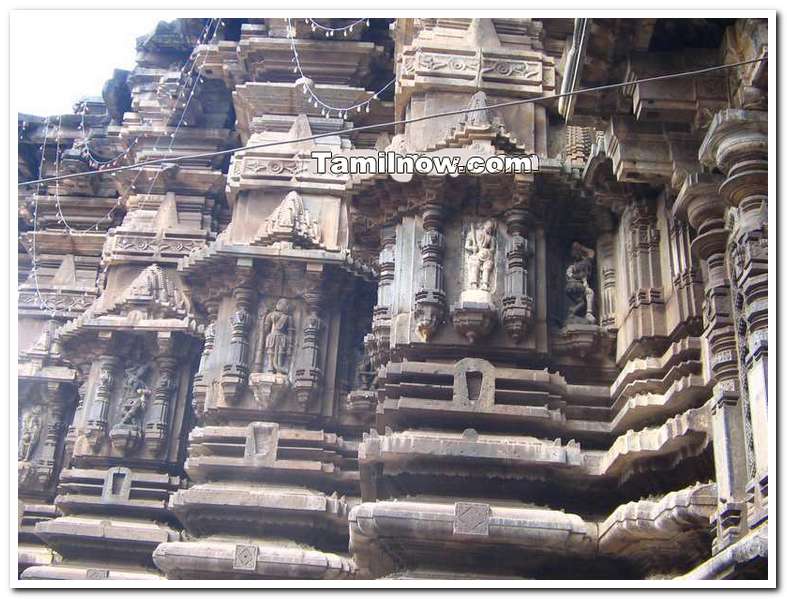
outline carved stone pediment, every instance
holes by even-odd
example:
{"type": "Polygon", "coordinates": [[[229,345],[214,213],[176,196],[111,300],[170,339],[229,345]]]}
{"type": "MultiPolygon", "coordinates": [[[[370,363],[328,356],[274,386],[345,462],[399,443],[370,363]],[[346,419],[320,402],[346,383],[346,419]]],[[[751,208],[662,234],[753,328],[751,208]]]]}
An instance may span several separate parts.
{"type": "Polygon", "coordinates": [[[279,205],[268,218],[263,221],[251,245],[282,245],[307,248],[324,248],[320,226],[319,222],[314,218],[306,207],[300,194],[293,190],[288,193],[279,205]]]}
{"type": "Polygon", "coordinates": [[[154,264],[143,270],[117,300],[106,310],[106,314],[128,315],[134,311],[141,311],[148,319],[161,318],[182,318],[188,315],[191,310],[190,302],[186,296],[162,270],[159,266],[154,264]]]}

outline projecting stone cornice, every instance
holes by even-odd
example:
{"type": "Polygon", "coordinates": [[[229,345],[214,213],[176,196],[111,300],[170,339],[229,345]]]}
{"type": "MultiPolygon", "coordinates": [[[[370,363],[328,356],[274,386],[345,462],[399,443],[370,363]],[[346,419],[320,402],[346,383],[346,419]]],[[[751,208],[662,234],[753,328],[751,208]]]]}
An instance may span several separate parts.
{"type": "Polygon", "coordinates": [[[707,483],[669,493],[657,500],[643,500],[622,505],[599,525],[599,552],[617,555],[652,567],[658,563],[675,564],[678,556],[682,564],[695,562],[707,554],[706,530],[716,507],[717,496],[715,483],[707,483]]]}
{"type": "Polygon", "coordinates": [[[335,493],[329,495],[306,487],[223,481],[198,484],[175,493],[170,498],[169,507],[188,530],[197,535],[213,534],[230,529],[242,534],[269,534],[271,528],[300,530],[307,533],[316,528],[339,539],[348,537],[347,515],[351,507],[361,501],[356,498],[341,496],[335,493]]]}
{"type": "Polygon", "coordinates": [[[200,539],[189,542],[171,542],[160,545],[153,554],[154,563],[171,578],[187,578],[206,579],[225,578],[310,579],[346,579],[355,577],[356,567],[352,559],[338,555],[309,548],[278,544],[259,539],[220,537],[200,539]]]}
{"type": "Polygon", "coordinates": [[[400,432],[387,431],[381,435],[374,431],[365,435],[357,453],[362,468],[381,463],[385,476],[418,473],[435,477],[448,476],[472,477],[481,468],[481,477],[506,478],[527,478],[537,473],[551,472],[553,476],[567,484],[587,484],[590,480],[604,478],[618,484],[633,471],[647,471],[649,463],[657,469],[670,467],[684,458],[699,455],[708,446],[710,427],[709,408],[705,406],[676,415],[660,426],[635,431],[631,430],[616,438],[608,450],[585,450],[572,439],[565,443],[560,437],[553,441],[518,435],[480,434],[470,428],[461,433],[431,432],[412,430],[400,432]]]}
{"type": "Polygon", "coordinates": [[[672,492],[659,499],[634,502],[620,506],[603,522],[586,521],[578,515],[552,510],[494,504],[479,500],[450,502],[384,501],[360,504],[350,512],[350,546],[363,576],[377,577],[417,564],[425,569],[438,563],[441,558],[446,562],[478,559],[479,555],[492,556],[500,564],[508,562],[511,555],[525,553],[529,560],[507,565],[524,575],[535,574],[543,560],[551,562],[564,560],[578,567],[583,559],[601,557],[620,559],[636,568],[651,566],[669,571],[696,562],[706,554],[705,532],[716,504],[715,484],[699,484],[692,487],[672,492]]]}
{"type": "Polygon", "coordinates": [[[515,423],[530,426],[538,436],[568,436],[599,441],[654,422],[661,422],[688,409],[700,406],[711,395],[706,379],[698,373],[698,348],[688,343],[675,345],[675,351],[662,360],[648,358],[622,374],[614,391],[605,386],[579,385],[568,384],[560,374],[536,370],[497,368],[482,359],[465,359],[453,365],[425,362],[389,363],[380,377],[386,396],[378,410],[378,426],[401,426],[431,418],[449,418],[454,427],[491,427],[495,430],[514,430],[515,423]],[[469,396],[464,381],[467,372],[483,373],[484,380],[489,379],[474,396],[469,396]]]}
{"type": "Polygon", "coordinates": [[[353,258],[351,253],[345,249],[333,251],[275,246],[258,246],[230,243],[220,237],[213,242],[204,247],[198,249],[179,261],[178,270],[188,276],[198,276],[201,269],[208,266],[218,267],[224,264],[233,264],[239,259],[256,259],[260,260],[281,259],[303,263],[321,263],[327,265],[333,265],[363,278],[372,279],[374,275],[370,267],[353,258]]]}
{"type": "Polygon", "coordinates": [[[191,480],[200,483],[219,480],[245,480],[249,481],[272,480],[289,484],[305,484],[325,488],[338,485],[346,489],[357,488],[359,478],[357,467],[354,463],[357,447],[355,443],[347,442],[333,434],[316,431],[280,428],[277,423],[253,422],[246,427],[202,427],[194,429],[190,435],[189,456],[185,463],[185,469],[191,480]]]}
{"type": "Polygon", "coordinates": [[[146,561],[158,544],[179,539],[180,533],[165,524],[138,520],[109,519],[99,516],[79,515],[77,516],[64,516],[37,524],[36,533],[41,539],[61,554],[69,554],[80,553],[87,556],[91,555],[101,558],[110,555],[129,557],[133,560],[146,561]]]}
{"type": "Polygon", "coordinates": [[[98,563],[81,565],[74,563],[43,566],[33,566],[27,569],[22,573],[21,578],[25,580],[70,580],[81,581],[86,580],[165,581],[166,577],[151,569],[145,570],[128,567],[107,567],[106,562],[96,562],[98,563]]]}

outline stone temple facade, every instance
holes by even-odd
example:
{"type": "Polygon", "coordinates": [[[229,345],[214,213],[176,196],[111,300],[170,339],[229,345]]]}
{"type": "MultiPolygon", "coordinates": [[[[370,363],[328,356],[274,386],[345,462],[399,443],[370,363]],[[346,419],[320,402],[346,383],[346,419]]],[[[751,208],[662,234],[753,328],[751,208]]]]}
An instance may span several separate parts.
{"type": "Polygon", "coordinates": [[[99,97],[82,98],[72,114],[43,117],[19,114],[19,180],[103,171],[19,188],[18,572],[21,579],[371,579],[375,578],[638,579],[766,578],[768,570],[768,86],[766,61],[689,77],[638,83],[644,78],[768,56],[768,22],[755,19],[179,19],[137,39],[137,67],[114,73],[99,97]],[[314,170],[313,150],[349,156],[387,151],[538,155],[538,172],[460,175],[331,174],[314,170]],[[625,86],[493,108],[493,104],[560,94],[621,81],[625,86]],[[423,120],[418,117],[476,107],[475,111],[423,120]],[[152,160],[157,162],[117,172],[111,168],[152,160]],[[412,123],[356,129],[408,118],[412,123]]]}

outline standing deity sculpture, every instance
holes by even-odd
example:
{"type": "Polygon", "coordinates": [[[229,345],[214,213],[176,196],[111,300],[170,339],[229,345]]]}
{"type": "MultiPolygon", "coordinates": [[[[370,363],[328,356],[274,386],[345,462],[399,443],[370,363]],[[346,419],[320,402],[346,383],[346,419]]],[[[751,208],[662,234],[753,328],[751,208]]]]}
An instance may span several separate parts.
{"type": "Polygon", "coordinates": [[[497,243],[496,236],[496,223],[492,220],[487,220],[478,228],[471,223],[465,239],[465,260],[464,285],[458,301],[451,307],[451,317],[455,330],[469,342],[473,343],[490,333],[496,322],[497,309],[492,296],[494,278],[497,243]]]}
{"type": "Polygon", "coordinates": [[[266,315],[263,321],[263,332],[265,336],[264,346],[265,358],[267,362],[267,372],[277,374],[287,374],[289,370],[289,361],[292,351],[290,340],[292,325],[292,318],[289,304],[286,299],[280,299],[276,304],[275,309],[266,315]]]}
{"type": "Polygon", "coordinates": [[[146,381],[147,376],[150,369],[150,364],[127,368],[126,373],[120,417],[117,423],[110,432],[110,437],[114,448],[127,452],[136,449],[142,439],[143,431],[143,420],[151,390],[146,381]]]}
{"type": "Polygon", "coordinates": [[[39,440],[43,424],[42,421],[42,407],[39,405],[34,405],[24,417],[22,421],[22,427],[20,437],[19,453],[18,456],[19,460],[27,462],[31,459],[34,451],[39,440]]]}
{"type": "Polygon", "coordinates": [[[590,285],[595,254],[594,250],[586,247],[578,242],[573,242],[571,252],[572,262],[566,270],[566,278],[565,293],[567,300],[566,324],[595,324],[596,320],[593,311],[595,293],[590,285]]]}
{"type": "Polygon", "coordinates": [[[472,223],[466,237],[465,248],[467,255],[465,289],[479,289],[483,291],[491,291],[492,279],[495,265],[496,243],[496,224],[491,220],[487,220],[480,229],[476,229],[472,223]]]}
{"type": "Polygon", "coordinates": [[[285,396],[291,385],[288,379],[293,348],[294,321],[289,302],[282,298],[277,301],[274,308],[266,313],[266,306],[261,306],[258,314],[259,330],[255,347],[253,370],[250,380],[250,385],[256,400],[263,409],[270,409],[276,406],[285,396]]]}

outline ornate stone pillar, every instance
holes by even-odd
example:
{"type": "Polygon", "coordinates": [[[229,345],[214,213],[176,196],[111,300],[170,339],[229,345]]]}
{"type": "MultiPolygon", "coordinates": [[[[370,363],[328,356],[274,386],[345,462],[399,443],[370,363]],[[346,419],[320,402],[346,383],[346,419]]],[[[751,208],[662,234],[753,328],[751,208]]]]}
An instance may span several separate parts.
{"type": "Polygon", "coordinates": [[[117,357],[109,355],[103,355],[98,360],[98,369],[93,399],[89,406],[85,430],[85,437],[93,451],[98,451],[105,441],[108,430],[108,416],[112,393],[119,361],[117,357]]]}
{"type": "Polygon", "coordinates": [[[724,206],[718,194],[720,178],[712,175],[693,173],[686,178],[673,209],[675,215],[687,219],[697,233],[691,248],[703,262],[706,270],[703,336],[713,382],[712,410],[714,459],[718,496],[718,510],[713,522],[715,527],[714,552],[718,552],[744,535],[747,529],[746,520],[745,487],[747,478],[745,437],[738,368],[736,340],[731,311],[730,286],[726,266],[725,255],[728,232],[724,226],[724,206]]]}
{"type": "Polygon", "coordinates": [[[148,418],[145,428],[145,441],[154,455],[160,455],[167,445],[170,404],[172,396],[176,389],[177,366],[178,364],[172,344],[173,340],[169,333],[159,333],[159,353],[156,358],[158,373],[157,381],[152,394],[152,402],[148,412],[148,418]]]}
{"type": "Polygon", "coordinates": [[[84,408],[85,408],[89,384],[89,371],[85,376],[80,369],[80,374],[81,380],[78,379],[76,383],[76,404],[74,413],[71,422],[68,426],[64,440],[64,454],[69,457],[73,452],[74,445],[78,435],[78,426],[81,421],[84,408]]]}
{"type": "Polygon", "coordinates": [[[627,248],[629,252],[630,277],[629,304],[632,309],[650,305],[663,303],[663,289],[661,279],[660,248],[660,234],[657,225],[657,217],[655,203],[644,200],[636,200],[629,206],[630,216],[630,233],[627,242],[627,248]]]}
{"type": "Polygon", "coordinates": [[[235,403],[239,398],[248,381],[249,369],[249,334],[252,324],[252,318],[250,310],[255,298],[256,293],[252,285],[253,274],[249,268],[243,267],[237,285],[233,291],[235,309],[230,317],[231,335],[228,361],[224,364],[221,380],[221,384],[224,400],[228,403],[235,403]]]}
{"type": "Polygon", "coordinates": [[[446,296],[444,288],[444,278],[442,261],[445,247],[445,240],[442,230],[444,214],[444,206],[435,200],[424,205],[423,222],[424,233],[420,244],[421,258],[420,284],[415,296],[415,307],[416,329],[423,341],[428,341],[443,321],[445,316],[446,308],[446,296]]]}
{"type": "Polygon", "coordinates": [[[49,382],[47,386],[47,397],[51,398],[49,402],[49,419],[45,430],[43,455],[39,458],[39,483],[43,488],[51,483],[57,467],[58,449],[61,433],[64,427],[64,421],[67,403],[67,387],[63,384],[49,382]]]}
{"type": "Polygon", "coordinates": [[[658,220],[657,203],[652,200],[641,198],[632,201],[624,210],[621,226],[626,257],[625,263],[627,267],[621,279],[629,308],[619,310],[622,316],[618,333],[618,361],[660,353],[668,342],[668,333],[666,329],[666,309],[662,276],[661,235],[658,220]]]}
{"type": "Polygon", "coordinates": [[[218,298],[205,302],[206,309],[208,314],[207,322],[204,333],[204,344],[197,372],[194,377],[192,403],[195,414],[200,415],[204,409],[205,398],[210,381],[206,379],[206,373],[208,360],[213,350],[215,341],[217,316],[220,302],[218,298]]]}
{"type": "Polygon", "coordinates": [[[672,278],[676,321],[680,324],[679,330],[671,331],[677,337],[696,335],[701,324],[702,316],[702,297],[704,286],[699,271],[692,258],[691,249],[691,241],[688,224],[680,219],[668,218],[670,270],[672,278]]]}
{"type": "Polygon", "coordinates": [[[307,314],[303,328],[303,337],[302,346],[298,355],[294,386],[296,399],[303,410],[308,410],[315,399],[319,396],[322,380],[322,371],[320,367],[320,351],[323,323],[321,318],[323,295],[321,287],[322,279],[322,264],[307,266],[307,277],[312,279],[309,290],[303,294],[307,309],[307,314]]]}
{"type": "Polygon", "coordinates": [[[387,363],[390,353],[390,335],[393,301],[393,287],[395,271],[395,259],[396,229],[392,227],[385,227],[382,233],[382,247],[378,260],[379,273],[378,278],[378,292],[377,303],[373,310],[372,328],[373,346],[371,354],[375,367],[387,363]]]}
{"type": "Polygon", "coordinates": [[[716,114],[700,149],[700,158],[705,165],[718,167],[727,176],[718,189],[729,208],[728,223],[731,227],[729,246],[728,267],[731,277],[735,325],[739,340],[739,357],[743,378],[744,406],[748,416],[745,422],[750,439],[749,472],[751,480],[748,489],[753,509],[750,515],[751,524],[755,525],[767,517],[768,477],[768,266],[767,262],[768,236],[768,116],[766,112],[728,109],[716,114]]]}
{"type": "Polygon", "coordinates": [[[522,339],[532,323],[534,316],[533,300],[528,287],[528,259],[532,251],[529,245],[527,227],[531,218],[530,211],[522,209],[512,209],[506,213],[505,220],[510,238],[510,245],[506,255],[505,293],[502,301],[503,305],[502,318],[503,326],[510,337],[517,343],[522,339]]]}

